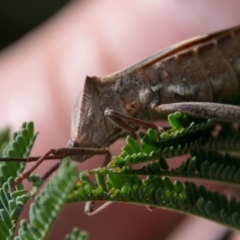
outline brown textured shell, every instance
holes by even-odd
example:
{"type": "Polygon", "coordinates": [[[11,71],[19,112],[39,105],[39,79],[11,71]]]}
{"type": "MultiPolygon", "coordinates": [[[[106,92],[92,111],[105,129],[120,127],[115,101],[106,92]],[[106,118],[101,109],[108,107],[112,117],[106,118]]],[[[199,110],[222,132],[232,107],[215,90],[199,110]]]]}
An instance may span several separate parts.
{"type": "MultiPolygon", "coordinates": [[[[192,101],[197,102],[218,102],[234,93],[240,84],[240,26],[232,28],[212,34],[202,36],[185,41],[175,45],[152,56],[122,71],[107,76],[102,78],[96,77],[87,77],[84,88],[83,96],[77,100],[72,116],[72,127],[70,143],[68,147],[87,147],[96,148],[107,147],[124,133],[123,131],[104,116],[105,109],[109,108],[129,116],[144,119],[151,120],[161,118],[161,116],[155,112],[155,107],[161,104],[192,101]]],[[[72,160],[83,161],[90,156],[73,156],[72,160]]]]}

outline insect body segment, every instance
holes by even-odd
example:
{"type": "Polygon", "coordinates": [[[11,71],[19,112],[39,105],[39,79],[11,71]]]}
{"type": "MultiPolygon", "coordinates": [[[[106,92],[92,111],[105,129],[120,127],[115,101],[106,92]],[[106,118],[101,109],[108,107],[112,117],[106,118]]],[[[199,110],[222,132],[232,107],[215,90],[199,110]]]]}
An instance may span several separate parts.
{"type": "Polygon", "coordinates": [[[139,66],[144,70],[151,85],[151,89],[157,94],[158,104],[188,101],[213,102],[218,102],[231,95],[239,87],[240,81],[240,28],[238,27],[233,29],[223,31],[217,34],[210,35],[206,37],[188,41],[188,45],[184,48],[182,44],[178,45],[173,49],[166,53],[161,52],[147,64],[147,61],[143,61],[143,65],[139,64],[139,66]]]}
{"type": "MultiPolygon", "coordinates": [[[[113,142],[125,133],[119,126],[120,120],[111,115],[111,121],[105,117],[104,112],[107,109],[112,109],[122,115],[150,121],[162,118],[160,107],[155,108],[162,104],[189,102],[194,102],[195,105],[201,102],[219,102],[233,94],[240,85],[240,27],[236,27],[231,29],[185,41],[146,59],[131,67],[120,72],[102,78],[94,77],[87,77],[85,84],[83,96],[78,99],[74,108],[72,126],[72,140],[73,146],[86,148],[93,147],[98,148],[107,147],[113,142]],[[112,122],[114,119],[117,125],[112,122]]],[[[83,161],[91,155],[82,156],[71,157],[73,160],[83,161]]],[[[216,116],[219,120],[224,120],[224,116],[220,118],[216,116]]],[[[208,107],[205,104],[201,109],[208,107]]],[[[127,125],[122,122],[126,129],[127,125]]],[[[201,110],[198,116],[201,116],[201,110]]]]}

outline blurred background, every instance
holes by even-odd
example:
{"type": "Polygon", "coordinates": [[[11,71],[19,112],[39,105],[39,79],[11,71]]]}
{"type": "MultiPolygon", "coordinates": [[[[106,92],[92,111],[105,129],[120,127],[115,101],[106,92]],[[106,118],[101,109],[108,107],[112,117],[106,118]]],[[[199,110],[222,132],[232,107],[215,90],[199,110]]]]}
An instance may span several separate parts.
{"type": "MultiPolygon", "coordinates": [[[[127,67],[156,52],[175,43],[188,38],[234,26],[240,24],[240,1],[236,0],[175,0],[169,1],[147,0],[131,1],[127,0],[69,1],[65,0],[51,1],[38,1],[24,0],[20,1],[2,0],[0,4],[0,105],[1,115],[0,128],[9,126],[14,130],[18,130],[24,121],[34,121],[36,129],[40,132],[32,155],[41,155],[51,148],[65,147],[68,141],[70,130],[70,113],[76,97],[82,88],[87,74],[102,76],[127,67]]],[[[148,211],[145,207],[122,204],[114,204],[96,216],[90,217],[83,214],[83,204],[75,204],[66,206],[53,227],[53,231],[49,239],[62,239],[75,226],[90,232],[90,239],[119,240],[172,239],[199,239],[203,240],[238,239],[237,233],[227,238],[227,230],[216,224],[197,218],[187,218],[182,215],[163,210],[156,209],[152,212],[148,211]]],[[[86,162],[78,165],[79,170],[87,169],[101,165],[104,157],[94,157],[86,162]]],[[[125,141],[121,140],[111,147],[112,156],[118,154],[125,141]]],[[[54,163],[43,163],[36,172],[44,173],[54,163]]],[[[27,209],[22,216],[27,217],[27,209]]]]}

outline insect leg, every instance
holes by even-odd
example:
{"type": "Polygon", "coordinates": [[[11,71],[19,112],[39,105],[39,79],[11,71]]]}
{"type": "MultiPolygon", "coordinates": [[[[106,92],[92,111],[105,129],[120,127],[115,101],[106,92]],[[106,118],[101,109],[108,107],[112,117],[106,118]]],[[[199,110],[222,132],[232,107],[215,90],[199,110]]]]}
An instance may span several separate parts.
{"type": "MultiPolygon", "coordinates": [[[[112,203],[113,202],[107,202],[102,205],[94,210],[93,208],[95,203],[92,201],[88,202],[85,203],[84,211],[87,215],[91,216],[96,214],[103,210],[104,209],[112,203]]],[[[103,161],[102,167],[107,166],[111,159],[111,154],[109,151],[105,156],[104,163],[103,161]]]]}
{"type": "Polygon", "coordinates": [[[240,122],[240,106],[219,103],[205,102],[183,102],[179,103],[163,104],[156,107],[155,110],[159,112],[163,112],[167,113],[174,112],[178,111],[185,114],[197,117],[211,119],[219,121],[230,122],[240,122]]]}
{"type": "Polygon", "coordinates": [[[28,170],[24,171],[19,177],[17,177],[11,187],[13,190],[13,187],[20,183],[30,175],[44,160],[50,155],[55,153],[55,149],[50,149],[48,152],[38,159],[36,163],[35,163],[33,167],[32,167],[28,170]]]}
{"type": "Polygon", "coordinates": [[[59,162],[52,166],[41,178],[42,181],[44,181],[54,172],[58,169],[61,163],[61,161],[59,161],[59,162]]]}
{"type": "Polygon", "coordinates": [[[111,202],[107,202],[102,205],[96,209],[94,211],[93,208],[94,202],[87,202],[85,205],[84,211],[87,215],[91,216],[96,214],[103,210],[111,204],[113,203],[111,202]]]}
{"type": "Polygon", "coordinates": [[[108,118],[121,128],[127,131],[133,132],[138,130],[139,128],[139,126],[144,126],[143,127],[155,129],[160,132],[163,132],[163,129],[160,127],[150,122],[149,122],[135,118],[125,115],[113,110],[107,108],[104,113],[108,118]]]}
{"type": "MultiPolygon", "coordinates": [[[[15,180],[11,187],[13,188],[15,186],[20,183],[30,175],[43,161],[50,158],[51,159],[61,159],[65,157],[67,157],[79,155],[84,153],[95,155],[100,154],[104,154],[108,153],[108,149],[106,148],[61,148],[57,149],[50,149],[47,153],[40,157],[37,161],[29,170],[25,171],[17,178],[15,180]]],[[[11,161],[11,159],[8,159],[8,161],[11,161]]],[[[51,171],[49,174],[52,172],[50,168],[50,172],[51,171]]],[[[53,168],[52,170],[54,170],[54,166],[53,168]]],[[[13,159],[12,159],[13,161],[15,160],[13,159]]]]}

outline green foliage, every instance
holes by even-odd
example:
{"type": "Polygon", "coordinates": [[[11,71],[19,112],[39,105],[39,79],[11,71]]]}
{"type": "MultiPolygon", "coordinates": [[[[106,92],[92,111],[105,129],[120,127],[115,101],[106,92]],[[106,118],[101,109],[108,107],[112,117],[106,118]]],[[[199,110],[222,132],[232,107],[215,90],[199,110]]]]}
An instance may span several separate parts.
{"type": "MultiPolygon", "coordinates": [[[[13,239],[17,240],[26,239],[31,240],[46,239],[49,233],[53,223],[67,200],[69,195],[75,186],[78,174],[74,164],[64,159],[59,170],[40,192],[39,194],[35,196],[37,189],[35,185],[31,191],[27,191],[22,184],[18,184],[13,190],[11,186],[15,180],[13,179],[23,172],[25,166],[25,162],[14,162],[9,160],[9,158],[28,157],[37,135],[34,131],[34,126],[32,122],[24,124],[19,132],[13,134],[13,138],[9,140],[9,130],[5,130],[0,133],[0,147],[2,149],[2,157],[6,158],[6,161],[0,163],[0,179],[1,183],[0,188],[0,239],[13,239]],[[18,221],[21,213],[28,200],[34,196],[34,201],[31,205],[29,213],[29,222],[23,219],[20,222],[20,227],[18,231],[18,235],[14,237],[18,221]]],[[[66,239],[79,240],[87,240],[87,233],[74,229],[72,233],[66,237],[66,239]]],[[[32,183],[38,182],[39,178],[31,175],[32,183]]]]}
{"type": "MultiPolygon", "coordinates": [[[[29,223],[25,220],[20,221],[21,227],[18,232],[18,237],[14,238],[17,240],[22,240],[29,239],[27,240],[45,239],[48,235],[50,229],[53,222],[57,217],[60,211],[65,203],[69,193],[70,193],[75,185],[77,178],[77,170],[73,164],[66,160],[62,164],[59,170],[55,175],[39,194],[35,198],[33,203],[31,204],[29,216],[30,220],[29,223]]],[[[73,232],[76,234],[72,234],[73,237],[76,236],[77,232],[73,232]]],[[[81,239],[79,238],[71,238],[74,239],[81,239]]]]}
{"type": "MultiPolygon", "coordinates": [[[[130,137],[127,138],[127,145],[123,147],[123,151],[121,155],[114,158],[111,162],[109,166],[114,167],[119,167],[129,165],[144,163],[151,161],[157,160],[161,157],[163,158],[183,155],[191,152],[191,150],[201,146],[205,146],[211,137],[211,132],[213,128],[213,123],[210,119],[199,123],[191,122],[189,126],[181,129],[177,128],[172,128],[166,131],[159,136],[156,130],[150,129],[145,133],[140,133],[139,136],[140,142],[136,142],[135,140],[130,137]]],[[[176,117],[179,118],[179,114],[177,112],[176,117]]],[[[186,116],[181,116],[185,119],[186,119],[186,116]]],[[[175,116],[172,114],[171,118],[175,116]]]]}
{"type": "Polygon", "coordinates": [[[33,123],[27,123],[29,124],[24,123],[20,131],[13,134],[13,138],[9,139],[8,135],[6,134],[6,130],[1,133],[2,137],[1,137],[3,140],[1,146],[2,152],[1,157],[2,157],[6,158],[6,162],[1,162],[0,165],[0,186],[2,186],[2,184],[8,180],[9,176],[13,177],[13,178],[17,177],[19,173],[23,171],[25,167],[25,163],[23,162],[15,162],[7,161],[7,158],[28,157],[29,154],[36,138],[37,134],[34,134],[33,129],[33,123]]]}
{"type": "MultiPolygon", "coordinates": [[[[32,123],[24,124],[19,133],[14,134],[13,138],[9,141],[9,130],[3,131],[0,135],[0,152],[7,160],[0,163],[0,239],[12,239],[16,230],[16,223],[20,221],[19,216],[27,201],[34,196],[34,201],[31,205],[29,215],[29,222],[22,219],[15,239],[47,239],[54,222],[65,203],[93,201],[114,201],[145,205],[152,208],[161,208],[201,217],[214,221],[235,230],[240,230],[240,202],[237,198],[237,194],[229,197],[218,191],[210,191],[203,185],[194,184],[195,179],[214,182],[218,184],[234,187],[239,191],[240,173],[240,157],[236,155],[240,150],[240,128],[228,123],[222,123],[190,117],[177,112],[168,116],[170,127],[164,127],[164,132],[160,134],[156,130],[150,129],[146,132],[140,132],[138,140],[128,137],[120,155],[113,158],[107,167],[98,168],[82,172],[77,177],[77,171],[74,165],[66,160],[62,162],[60,169],[54,175],[41,191],[35,196],[41,182],[39,177],[34,176],[30,178],[34,188],[30,191],[25,190],[20,183],[12,192],[11,185],[16,177],[20,175],[25,167],[25,163],[11,162],[7,158],[28,156],[36,136],[32,123]],[[185,159],[175,167],[171,167],[171,161],[181,156],[185,159]],[[172,181],[177,177],[179,181],[172,181]]],[[[88,239],[88,233],[75,229],[64,239],[88,239]]],[[[240,105],[239,98],[232,97],[229,101],[240,105]]]]}
{"type": "Polygon", "coordinates": [[[65,240],[87,240],[88,238],[88,234],[86,232],[82,231],[78,230],[80,229],[74,228],[71,234],[70,235],[66,235],[65,240]]]}
{"type": "MultiPolygon", "coordinates": [[[[0,239],[12,239],[15,231],[17,221],[24,206],[31,196],[31,194],[23,188],[22,183],[16,186],[15,190],[11,191],[11,186],[14,180],[24,169],[25,163],[7,161],[7,158],[6,161],[0,163],[0,239]]],[[[17,157],[26,157],[29,155],[37,134],[34,134],[33,127],[33,123],[27,123],[29,124],[24,124],[19,132],[14,133],[13,138],[9,140],[9,130],[5,130],[0,133],[0,139],[1,156],[6,158],[17,157]]]]}
{"type": "Polygon", "coordinates": [[[186,127],[181,129],[179,124],[181,121],[185,123],[189,118],[178,113],[171,115],[172,121],[172,128],[167,130],[167,134],[162,138],[156,131],[151,129],[145,134],[141,133],[139,143],[130,137],[127,138],[127,145],[123,147],[123,151],[121,155],[112,159],[107,168],[95,169],[81,175],[81,181],[78,185],[73,194],[69,195],[69,202],[90,201],[104,200],[111,201],[126,202],[145,205],[157,208],[162,208],[202,217],[222,224],[228,227],[236,230],[240,230],[240,203],[234,195],[229,199],[223,194],[217,191],[209,191],[203,185],[198,186],[193,182],[174,182],[168,177],[199,179],[217,182],[223,184],[239,187],[240,173],[240,158],[229,153],[220,153],[215,150],[209,150],[209,143],[211,143],[213,138],[222,140],[218,142],[217,148],[222,149],[221,144],[225,142],[221,139],[228,138],[233,134],[239,136],[237,128],[236,130],[220,133],[218,137],[212,137],[211,134],[214,128],[214,123],[207,120],[192,122],[186,127]],[[189,152],[190,156],[177,167],[171,169],[167,161],[166,157],[178,156],[189,152]],[[146,166],[139,168],[135,165],[144,162],[151,162],[146,166]],[[96,182],[90,180],[89,175],[95,174],[96,182]],[[198,144],[191,144],[199,138],[198,144]]]}

